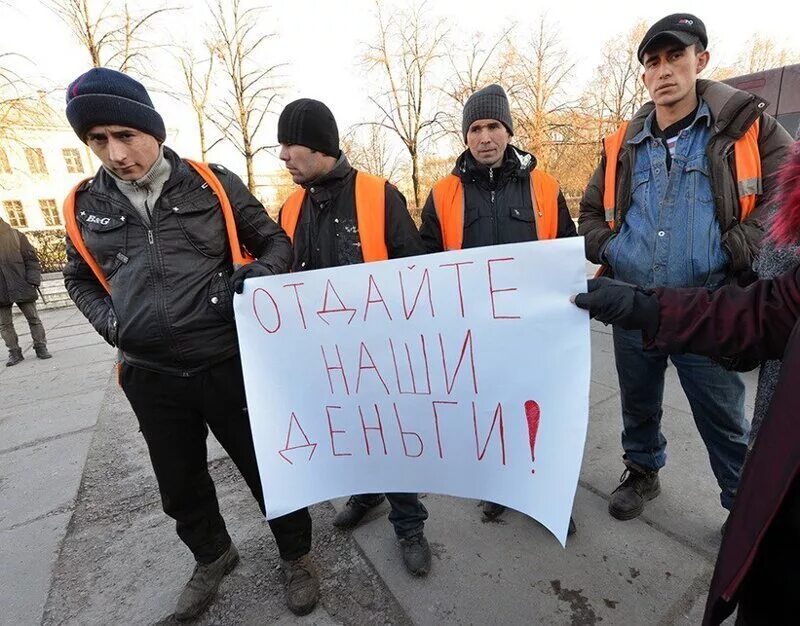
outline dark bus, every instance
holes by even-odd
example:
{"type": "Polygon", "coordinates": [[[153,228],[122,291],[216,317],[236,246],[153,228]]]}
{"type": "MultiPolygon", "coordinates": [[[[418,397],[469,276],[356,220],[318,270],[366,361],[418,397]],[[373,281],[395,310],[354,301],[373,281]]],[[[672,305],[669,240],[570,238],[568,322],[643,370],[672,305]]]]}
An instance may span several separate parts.
{"type": "Polygon", "coordinates": [[[800,123],[800,64],[796,64],[736,77],[722,81],[736,88],[753,93],[765,99],[769,104],[766,112],[773,116],[794,138],[797,134],[800,123]]]}

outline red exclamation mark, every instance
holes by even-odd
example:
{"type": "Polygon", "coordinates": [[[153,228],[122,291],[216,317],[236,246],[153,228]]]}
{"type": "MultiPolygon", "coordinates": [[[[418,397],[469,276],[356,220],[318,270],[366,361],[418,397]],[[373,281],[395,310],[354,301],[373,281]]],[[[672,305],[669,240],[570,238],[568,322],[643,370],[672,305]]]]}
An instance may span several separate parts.
{"type": "MultiPolygon", "coordinates": [[[[532,462],[535,461],[535,446],[540,420],[540,408],[537,402],[532,400],[527,400],[524,405],[529,434],[529,440],[532,462]]],[[[533,468],[530,473],[536,473],[533,468]]]]}

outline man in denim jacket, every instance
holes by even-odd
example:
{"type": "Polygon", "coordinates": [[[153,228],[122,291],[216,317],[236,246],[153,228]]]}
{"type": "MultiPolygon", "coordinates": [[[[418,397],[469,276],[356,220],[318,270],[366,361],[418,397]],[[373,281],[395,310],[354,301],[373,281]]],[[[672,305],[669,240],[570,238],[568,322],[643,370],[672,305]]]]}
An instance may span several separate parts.
{"type": "MultiPolygon", "coordinates": [[[[705,26],[695,15],[675,14],[658,21],[648,30],[639,47],[638,56],[644,67],[643,80],[653,101],[643,106],[627,126],[617,160],[613,209],[604,200],[607,159],[605,154],[582,199],[578,232],[586,237],[587,258],[604,264],[617,279],[643,287],[716,287],[729,280],[747,281],[752,275],[752,262],[759,249],[771,180],[792,138],[771,117],[763,113],[766,103],[757,97],[716,82],[696,79],[709,61],[705,26]],[[746,216],[741,211],[742,182],[737,179],[734,145],[756,123],[761,176],[754,186],[755,206],[746,216]]],[[[632,519],[642,513],[645,503],[660,494],[658,472],[666,463],[666,441],[660,427],[667,355],[643,351],[641,333],[614,327],[614,347],[622,401],[624,463],[627,468],[609,503],[609,514],[620,520],[632,519]]],[[[747,447],[749,426],[744,414],[744,386],[738,374],[726,370],[708,358],[691,355],[671,355],[721,491],[721,505],[730,511],[734,500],[747,447]]]]}

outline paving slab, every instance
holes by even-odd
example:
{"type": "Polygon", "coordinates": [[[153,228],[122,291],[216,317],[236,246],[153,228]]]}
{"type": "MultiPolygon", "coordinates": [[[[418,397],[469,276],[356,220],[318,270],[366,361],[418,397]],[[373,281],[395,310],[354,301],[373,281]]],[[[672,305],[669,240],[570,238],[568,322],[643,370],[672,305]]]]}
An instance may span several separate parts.
{"type": "Polygon", "coordinates": [[[0,529],[10,529],[52,513],[70,509],[80,483],[82,470],[92,433],[84,431],[64,437],[57,438],[38,445],[13,450],[0,455],[0,499],[5,505],[0,511],[0,529]]]}
{"type": "Polygon", "coordinates": [[[405,571],[393,532],[384,514],[389,510],[384,504],[382,514],[352,533],[415,624],[594,624],[601,621],[611,624],[648,624],[670,614],[699,577],[704,582],[710,574],[711,565],[705,558],[642,521],[632,521],[623,536],[607,514],[604,500],[581,488],[576,499],[575,515],[579,529],[563,550],[551,534],[535,521],[511,510],[496,522],[486,523],[481,520],[479,502],[430,494],[423,500],[431,515],[425,528],[435,556],[432,572],[427,579],[415,579],[405,571]]]}
{"type": "Polygon", "coordinates": [[[65,512],[47,517],[18,527],[12,530],[4,529],[0,531],[0,561],[3,565],[0,569],[0,585],[3,609],[0,613],[0,624],[21,625],[38,623],[43,610],[47,593],[35,592],[42,587],[42,581],[46,581],[48,587],[52,570],[56,562],[63,535],[71,513],[65,512]]]}
{"type": "Polygon", "coordinates": [[[104,394],[105,389],[96,389],[92,391],[73,393],[58,398],[24,403],[13,407],[13,412],[9,410],[0,418],[0,452],[32,444],[39,441],[90,428],[95,424],[97,417],[97,410],[104,394]]]}
{"type": "Polygon", "coordinates": [[[15,320],[26,359],[13,368],[0,367],[0,538],[0,605],[0,624],[34,624],[40,621],[50,585],[52,571],[71,516],[104,390],[111,379],[111,350],[98,336],[85,333],[87,325],[80,313],[74,307],[51,311],[42,311],[41,316],[55,357],[48,360],[39,360],[33,355],[30,335],[24,320],[15,320]],[[79,339],[72,338],[72,332],[82,333],[79,339]]]}

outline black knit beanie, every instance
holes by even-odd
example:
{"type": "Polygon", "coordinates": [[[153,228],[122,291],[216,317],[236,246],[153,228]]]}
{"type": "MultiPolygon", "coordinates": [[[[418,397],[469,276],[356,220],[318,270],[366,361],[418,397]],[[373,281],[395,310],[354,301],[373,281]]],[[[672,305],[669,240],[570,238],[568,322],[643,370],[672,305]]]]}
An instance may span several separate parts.
{"type": "Polygon", "coordinates": [[[278,123],[278,142],[282,144],[299,144],[333,157],[338,158],[340,154],[338,128],[332,112],[324,103],[313,99],[303,98],[289,103],[281,113],[278,123]]]}
{"type": "Polygon", "coordinates": [[[513,136],[513,122],[511,117],[509,101],[505,92],[502,87],[496,84],[492,84],[472,94],[464,106],[462,122],[462,128],[465,144],[469,128],[476,120],[489,119],[500,121],[513,136]]]}
{"type": "Polygon", "coordinates": [[[68,86],[66,97],[66,117],[77,135],[84,143],[87,132],[94,126],[108,124],[131,127],[151,135],[161,142],[166,138],[165,126],[162,118],[156,110],[144,86],[132,78],[120,72],[106,68],[93,68],[76,79],[68,86]]]}

